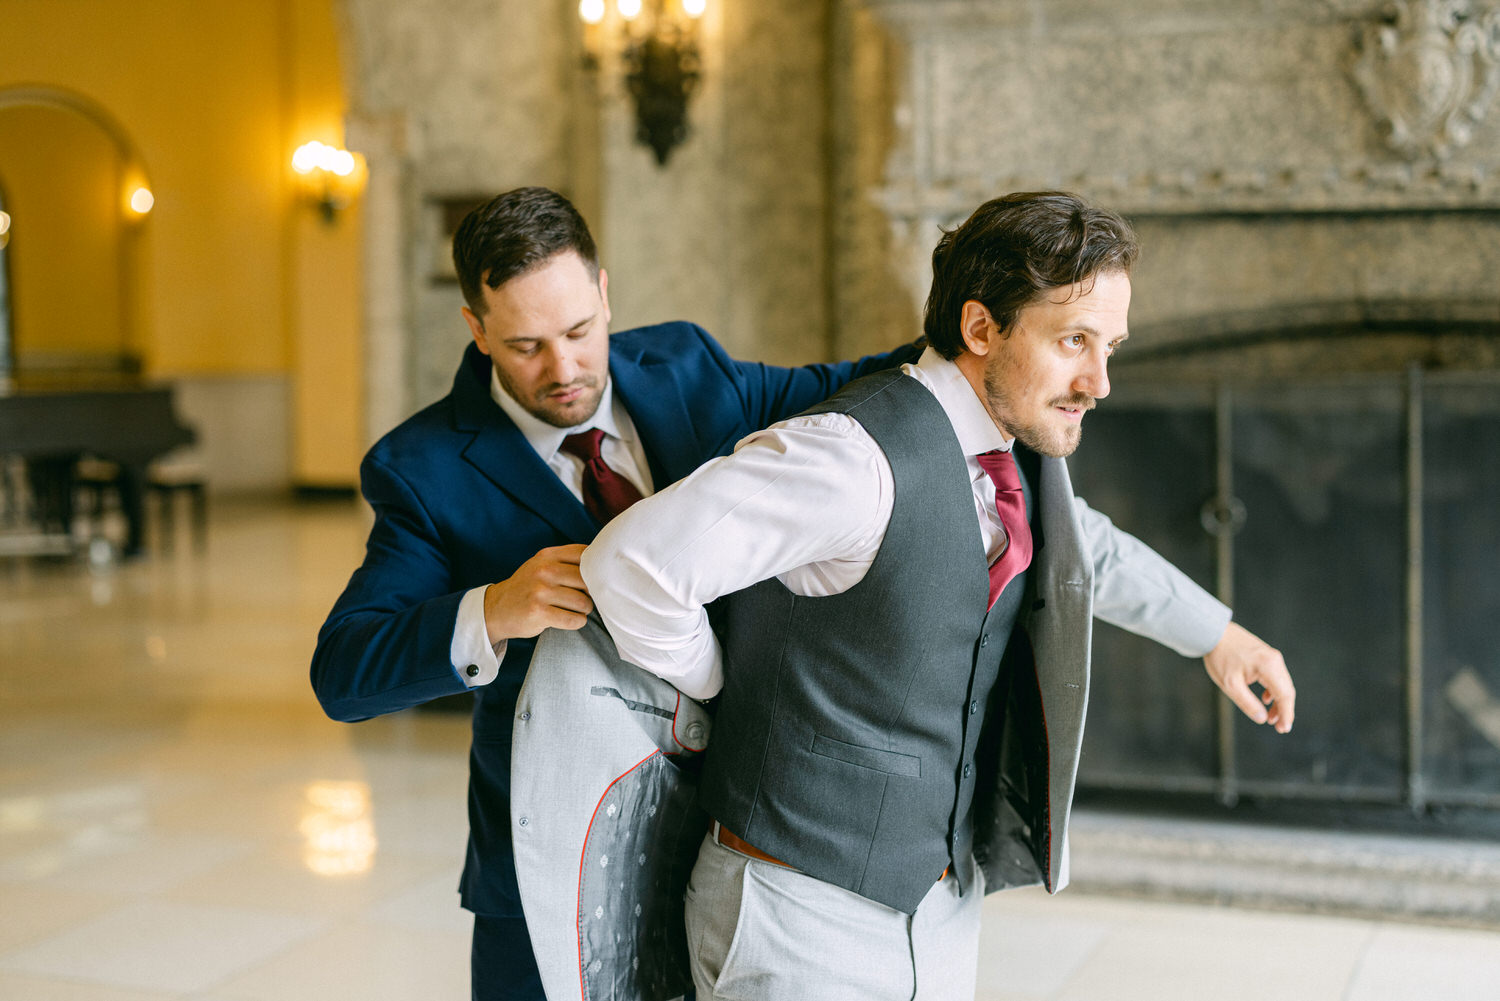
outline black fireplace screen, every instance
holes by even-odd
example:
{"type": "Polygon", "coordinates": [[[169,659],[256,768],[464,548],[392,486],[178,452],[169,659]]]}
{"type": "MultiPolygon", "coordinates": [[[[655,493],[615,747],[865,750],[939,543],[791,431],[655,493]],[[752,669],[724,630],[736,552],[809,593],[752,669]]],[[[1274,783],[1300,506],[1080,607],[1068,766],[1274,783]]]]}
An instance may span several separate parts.
{"type": "Polygon", "coordinates": [[[1298,685],[1296,730],[1286,738],[1250,724],[1189,664],[1167,650],[1101,623],[1097,624],[1091,700],[1080,775],[1081,789],[1212,793],[1228,804],[1243,796],[1500,808],[1500,378],[1493,373],[1427,373],[1416,368],[1404,374],[1222,388],[1153,386],[1129,399],[1108,399],[1088,418],[1083,446],[1070,462],[1077,492],[1234,606],[1236,619],[1283,650],[1298,685]]]}

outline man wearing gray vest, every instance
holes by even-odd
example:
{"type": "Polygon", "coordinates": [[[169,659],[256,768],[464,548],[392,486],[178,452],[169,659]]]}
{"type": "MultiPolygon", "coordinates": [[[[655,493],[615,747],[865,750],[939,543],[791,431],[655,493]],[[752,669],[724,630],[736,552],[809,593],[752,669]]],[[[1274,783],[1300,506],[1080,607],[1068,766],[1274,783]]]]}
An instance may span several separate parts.
{"type": "Polygon", "coordinates": [[[613,521],[584,554],[581,572],[622,656],[700,699],[721,695],[699,797],[715,824],[701,848],[686,897],[688,947],[700,999],[971,999],[983,892],[1040,882],[1054,892],[1067,882],[1067,825],[1087,700],[1091,622],[1094,615],[1204,660],[1211,678],[1254,720],[1291,730],[1295,692],[1280,654],[1233,622],[1227,609],[1160,557],[1073,496],[1064,459],[1079,445],[1082,418],[1108,391],[1107,360],[1125,338],[1136,239],[1124,220],[1063,193],[1038,192],[993,199],[937,244],[925,321],[928,348],[916,364],[856,381],[814,410],[764,431],[613,521]],[[727,594],[716,637],[703,606],[727,594]]]}

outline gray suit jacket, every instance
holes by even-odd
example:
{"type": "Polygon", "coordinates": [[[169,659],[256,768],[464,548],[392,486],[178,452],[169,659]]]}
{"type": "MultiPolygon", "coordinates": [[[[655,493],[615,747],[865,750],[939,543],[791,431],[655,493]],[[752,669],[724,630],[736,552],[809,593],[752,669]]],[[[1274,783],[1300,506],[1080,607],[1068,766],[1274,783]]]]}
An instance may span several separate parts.
{"type": "MultiPolygon", "coordinates": [[[[708,819],[693,805],[695,756],[706,746],[711,722],[702,708],[665,682],[622,661],[596,618],[578,633],[549,631],[540,638],[518,705],[512,748],[512,827],[523,906],[548,997],[665,999],[681,993],[688,982],[681,920],[681,893],[708,819]]],[[[1067,823],[1079,761],[1088,693],[1092,621],[1096,616],[1196,658],[1211,650],[1231,617],[1228,609],[1149,548],[1074,496],[1064,460],[1041,458],[1037,485],[1040,546],[1032,563],[1030,589],[1015,632],[1028,640],[1035,669],[1030,701],[1021,700],[1035,729],[1008,727],[1022,738],[993,747],[994,778],[985,804],[976,803],[975,850],[991,890],[1041,883],[1054,893],[1068,881],[1067,823]],[[1048,829],[1034,830],[1040,816],[1048,829]]]]}
{"type": "Polygon", "coordinates": [[[696,805],[698,759],[709,738],[711,720],[705,709],[664,681],[619,659],[613,642],[596,616],[578,632],[548,630],[540,637],[517,705],[512,740],[511,828],[522,906],[547,997],[659,1001],[682,996],[690,985],[683,921],[682,895],[709,820],[696,805]]]}

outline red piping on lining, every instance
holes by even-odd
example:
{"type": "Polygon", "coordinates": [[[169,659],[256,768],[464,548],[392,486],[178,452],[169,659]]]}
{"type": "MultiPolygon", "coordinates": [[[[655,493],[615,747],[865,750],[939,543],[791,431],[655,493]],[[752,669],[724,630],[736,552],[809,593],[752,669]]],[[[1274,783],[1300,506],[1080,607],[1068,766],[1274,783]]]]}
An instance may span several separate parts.
{"type": "Polygon", "coordinates": [[[601,796],[592,815],[585,833],[584,848],[580,855],[576,915],[575,924],[577,931],[581,1000],[587,1001],[587,992],[585,986],[585,972],[583,968],[582,945],[582,881],[584,862],[584,854],[599,807],[616,784],[650,760],[662,754],[659,749],[653,752],[612,781],[601,796]]]}

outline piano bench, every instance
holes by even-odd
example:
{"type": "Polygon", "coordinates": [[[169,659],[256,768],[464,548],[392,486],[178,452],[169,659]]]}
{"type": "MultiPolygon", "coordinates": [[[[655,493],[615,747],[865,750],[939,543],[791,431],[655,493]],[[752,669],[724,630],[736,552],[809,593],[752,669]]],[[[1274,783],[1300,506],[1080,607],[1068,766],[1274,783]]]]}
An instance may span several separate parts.
{"type": "Polygon", "coordinates": [[[200,471],[195,467],[184,465],[163,464],[151,466],[148,471],[146,485],[147,492],[158,497],[161,539],[163,548],[170,551],[174,540],[176,497],[180,494],[186,495],[191,502],[192,530],[195,549],[199,552],[206,552],[208,523],[206,482],[200,471]]]}
{"type": "MultiPolygon", "coordinates": [[[[144,487],[145,493],[156,497],[162,550],[171,551],[174,542],[176,495],[185,494],[191,502],[193,538],[196,551],[205,552],[207,547],[207,495],[205,479],[196,464],[181,462],[160,462],[148,466],[144,487]]],[[[120,468],[115,462],[85,458],[75,463],[73,479],[74,490],[81,495],[92,523],[89,535],[96,536],[101,532],[105,510],[111,498],[119,506],[120,468]]]]}

